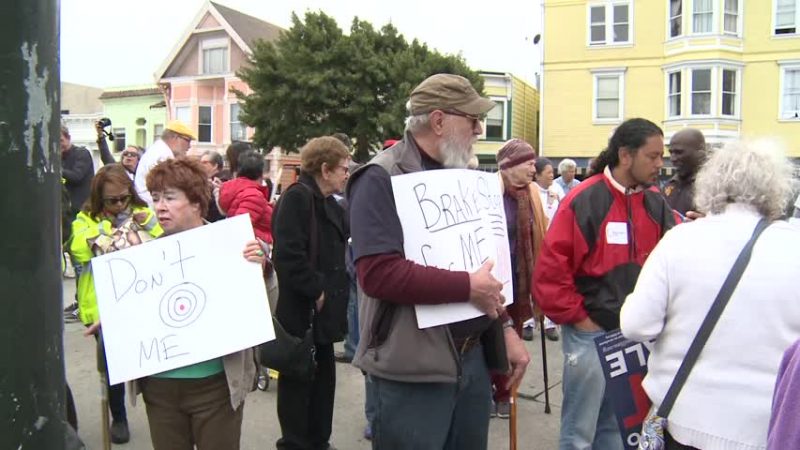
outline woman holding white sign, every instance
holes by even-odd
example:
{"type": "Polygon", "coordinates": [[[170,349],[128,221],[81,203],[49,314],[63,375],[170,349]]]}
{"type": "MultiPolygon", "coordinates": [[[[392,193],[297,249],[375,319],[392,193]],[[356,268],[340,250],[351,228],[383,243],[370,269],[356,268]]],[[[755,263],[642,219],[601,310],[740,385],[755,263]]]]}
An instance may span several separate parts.
{"type": "MultiPolygon", "coordinates": [[[[195,445],[200,449],[239,450],[245,396],[254,388],[256,367],[252,348],[203,362],[182,367],[137,380],[145,401],[154,450],[193,450],[195,445]]],[[[178,157],[159,163],[148,173],[146,183],[152,197],[157,218],[167,236],[202,226],[212,196],[204,170],[200,162],[178,157]]],[[[257,241],[253,240],[246,245],[243,255],[248,261],[262,265],[265,261],[264,253],[257,241]]]]}

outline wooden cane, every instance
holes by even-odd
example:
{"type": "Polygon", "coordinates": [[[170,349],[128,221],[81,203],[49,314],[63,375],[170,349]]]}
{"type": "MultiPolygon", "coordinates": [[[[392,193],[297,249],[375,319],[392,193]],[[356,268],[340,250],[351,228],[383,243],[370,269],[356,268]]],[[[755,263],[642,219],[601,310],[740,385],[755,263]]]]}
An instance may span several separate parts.
{"type": "Polygon", "coordinates": [[[101,394],[101,404],[102,418],[101,422],[103,447],[104,450],[111,450],[111,444],[109,432],[110,425],[109,401],[108,396],[107,379],[104,373],[100,372],[101,394]]]}
{"type": "Polygon", "coordinates": [[[509,428],[509,450],[517,450],[517,386],[512,386],[509,399],[510,403],[509,428]]]}
{"type": "Polygon", "coordinates": [[[542,357],[543,377],[544,384],[545,404],[545,413],[550,415],[551,411],[549,399],[549,385],[547,365],[546,345],[545,338],[546,340],[544,325],[544,315],[541,315],[539,319],[539,323],[541,338],[542,357]]]}
{"type": "Polygon", "coordinates": [[[101,419],[103,450],[111,450],[110,431],[109,397],[108,386],[108,380],[106,370],[106,364],[102,334],[99,333],[97,343],[97,366],[100,382],[101,412],[101,419]]]}

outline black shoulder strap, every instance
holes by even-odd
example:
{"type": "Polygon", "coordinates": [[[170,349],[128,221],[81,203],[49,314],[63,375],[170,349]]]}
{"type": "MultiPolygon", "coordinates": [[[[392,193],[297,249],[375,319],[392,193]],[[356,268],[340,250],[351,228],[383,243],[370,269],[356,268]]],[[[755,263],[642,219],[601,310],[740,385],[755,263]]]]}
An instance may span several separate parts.
{"type": "Polygon", "coordinates": [[[753,248],[760,234],[769,226],[770,222],[766,219],[762,219],[756,226],[750,239],[740,253],[722,286],[716,298],[690,346],[684,359],[656,414],[665,419],[674,405],[676,399],[688,377],[710,335],[718,321],[747,266],[751,257],[753,248]]]}
{"type": "Polygon", "coordinates": [[[318,262],[318,252],[319,248],[318,239],[318,230],[316,216],[316,211],[314,199],[314,193],[312,189],[306,185],[298,182],[302,186],[307,189],[310,195],[310,212],[309,235],[309,261],[312,269],[316,270],[318,262]]]}

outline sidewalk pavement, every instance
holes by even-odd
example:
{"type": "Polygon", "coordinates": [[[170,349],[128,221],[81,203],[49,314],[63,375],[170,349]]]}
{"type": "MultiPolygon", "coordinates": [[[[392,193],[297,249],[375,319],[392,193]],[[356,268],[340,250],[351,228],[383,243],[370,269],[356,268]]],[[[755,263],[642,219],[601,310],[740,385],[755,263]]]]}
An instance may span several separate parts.
{"type": "MultiPolygon", "coordinates": [[[[557,448],[560,418],[562,358],[560,342],[546,341],[549,374],[551,414],[544,414],[545,407],[540,335],[536,333],[535,340],[525,343],[531,355],[531,362],[519,391],[517,432],[519,449],[532,450],[552,450],[557,448]]],[[[96,366],[94,339],[81,336],[84,328],[80,323],[67,323],[64,332],[64,345],[67,379],[75,398],[79,421],[79,433],[90,450],[102,449],[100,398],[100,384],[96,366]]],[[[363,377],[359,369],[347,364],[337,364],[337,381],[333,433],[330,443],[340,450],[366,450],[371,448],[370,442],[362,438],[365,422],[363,405],[364,395],[363,377]]],[[[273,448],[280,435],[280,429],[276,414],[276,380],[272,380],[268,390],[252,392],[246,399],[241,442],[243,450],[260,450],[273,448]]],[[[119,449],[134,450],[152,449],[144,404],[140,397],[135,408],[127,404],[131,441],[126,444],[112,446],[119,449]]],[[[508,450],[508,420],[493,418],[490,425],[489,450],[508,450]]],[[[65,307],[74,300],[75,282],[72,278],[63,281],[65,307]]],[[[341,350],[341,344],[337,344],[336,349],[341,350]]]]}

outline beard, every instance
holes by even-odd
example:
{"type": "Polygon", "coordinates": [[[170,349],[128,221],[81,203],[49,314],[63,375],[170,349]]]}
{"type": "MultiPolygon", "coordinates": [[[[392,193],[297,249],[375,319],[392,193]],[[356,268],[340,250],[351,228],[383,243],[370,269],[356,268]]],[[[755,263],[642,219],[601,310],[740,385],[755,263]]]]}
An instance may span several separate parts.
{"type": "Polygon", "coordinates": [[[643,179],[636,174],[633,170],[629,170],[629,177],[636,183],[644,188],[649,188],[657,183],[657,175],[649,179],[643,179]]]}
{"type": "Polygon", "coordinates": [[[443,137],[443,141],[440,146],[440,152],[442,159],[442,165],[446,168],[467,168],[470,161],[474,155],[473,145],[476,140],[475,136],[471,135],[464,139],[460,139],[452,131],[443,137]]]}

